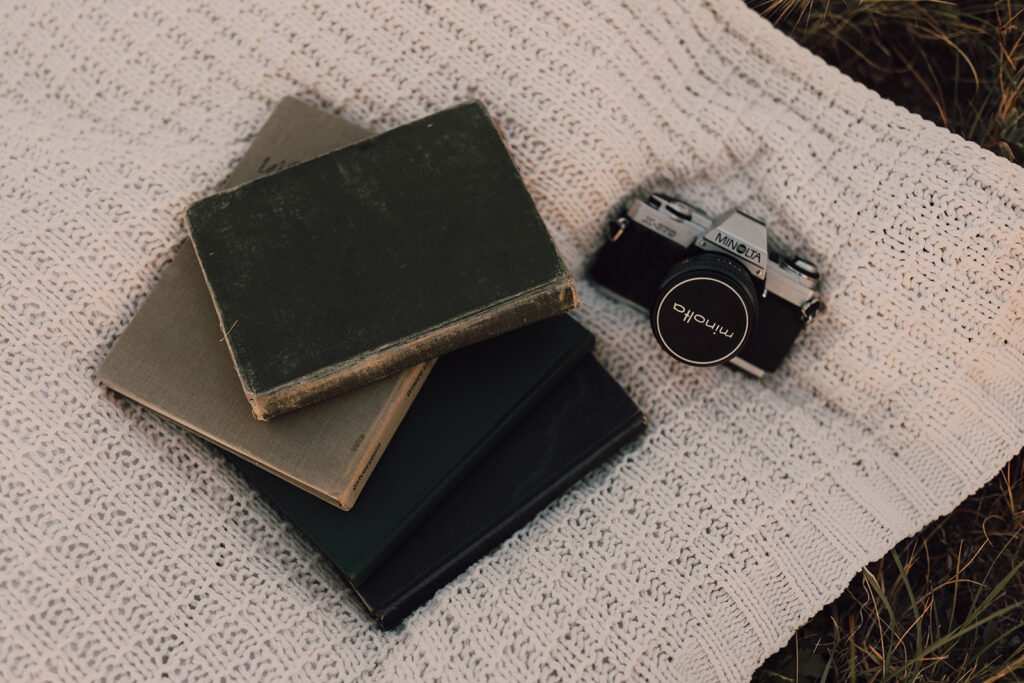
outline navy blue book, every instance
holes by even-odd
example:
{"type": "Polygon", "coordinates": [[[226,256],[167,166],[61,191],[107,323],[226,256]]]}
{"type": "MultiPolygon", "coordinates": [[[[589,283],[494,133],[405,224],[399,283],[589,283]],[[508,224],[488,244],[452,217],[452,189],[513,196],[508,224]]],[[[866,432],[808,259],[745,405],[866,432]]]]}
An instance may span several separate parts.
{"type": "Polygon", "coordinates": [[[359,585],[449,491],[593,348],[593,334],[564,314],[539,322],[440,357],[384,453],[352,510],[343,511],[244,461],[235,461],[245,474],[340,570],[353,585],[359,585]]]}
{"type": "MultiPolygon", "coordinates": [[[[646,421],[634,402],[593,357],[588,356],[567,374],[521,420],[476,463],[474,468],[410,529],[405,538],[383,557],[373,570],[353,587],[374,619],[385,629],[396,627],[409,614],[432,597],[434,593],[515,532],[594,467],[644,430],[646,421]]],[[[280,495],[288,487],[242,461],[237,461],[256,486],[267,494],[337,566],[337,545],[344,537],[332,534],[329,522],[345,514],[335,510],[331,519],[318,519],[318,512],[328,512],[319,500],[292,487],[292,495],[280,495]]],[[[442,431],[456,419],[450,416],[437,429],[442,431]]],[[[426,455],[432,448],[425,442],[421,450],[426,455]]]]}
{"type": "Polygon", "coordinates": [[[382,628],[393,628],[437,591],[511,535],[590,470],[644,430],[645,420],[637,406],[592,356],[587,358],[552,390],[413,531],[355,590],[382,628]]]}

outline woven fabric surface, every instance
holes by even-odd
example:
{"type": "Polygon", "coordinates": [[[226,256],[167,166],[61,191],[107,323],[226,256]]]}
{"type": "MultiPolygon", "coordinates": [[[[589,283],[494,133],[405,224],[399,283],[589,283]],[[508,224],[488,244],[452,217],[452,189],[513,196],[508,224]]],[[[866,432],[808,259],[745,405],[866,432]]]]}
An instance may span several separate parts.
{"type": "Polygon", "coordinates": [[[88,1],[79,3],[13,2],[0,7],[0,620],[0,679],[313,678],[408,680],[417,678],[741,680],[845,586],[858,569],[980,487],[1024,444],[1024,173],[1020,169],[878,97],[803,50],[737,0],[625,3],[355,0],[328,4],[258,0],[242,5],[88,1]],[[279,98],[294,94],[379,131],[471,98],[481,98],[495,116],[565,259],[580,280],[580,320],[598,335],[597,354],[649,416],[649,433],[582,482],[391,633],[379,632],[328,563],[207,444],[98,385],[94,372],[184,236],[182,212],[226,176],[279,98]],[[772,244],[800,251],[820,263],[827,311],[805,332],[780,372],[760,382],[725,368],[684,368],[657,348],[645,317],[597,292],[583,276],[613,208],[650,189],[671,190],[715,214],[735,205],[768,221],[772,244]]]}

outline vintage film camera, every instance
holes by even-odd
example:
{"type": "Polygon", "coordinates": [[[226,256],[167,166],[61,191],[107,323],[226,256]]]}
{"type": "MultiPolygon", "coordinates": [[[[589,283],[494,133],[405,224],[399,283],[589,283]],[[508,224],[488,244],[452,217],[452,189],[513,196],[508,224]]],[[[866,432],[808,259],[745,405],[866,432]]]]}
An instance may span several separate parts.
{"type": "Polygon", "coordinates": [[[727,362],[759,378],[777,368],[802,329],[822,307],[819,297],[819,272],[814,264],[798,255],[786,259],[768,251],[765,223],[734,209],[714,219],[687,202],[660,194],[654,194],[634,201],[625,214],[611,223],[607,242],[599,250],[589,270],[592,280],[612,295],[649,311],[654,336],[668,353],[679,360],[695,366],[709,366],[727,362]]]}

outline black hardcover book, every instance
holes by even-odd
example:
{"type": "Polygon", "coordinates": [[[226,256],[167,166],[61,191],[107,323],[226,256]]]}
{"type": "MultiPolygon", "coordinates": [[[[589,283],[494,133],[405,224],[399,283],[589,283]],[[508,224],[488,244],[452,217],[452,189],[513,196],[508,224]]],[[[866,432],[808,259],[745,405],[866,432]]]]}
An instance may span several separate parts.
{"type": "Polygon", "coordinates": [[[383,628],[393,628],[439,589],[511,535],[602,460],[643,431],[646,421],[635,404],[592,356],[587,358],[555,387],[412,532],[356,590],[366,607],[383,628]]]}
{"type": "Polygon", "coordinates": [[[353,509],[345,512],[244,461],[235,460],[248,478],[299,528],[311,539],[354,585],[359,585],[371,571],[482,457],[510,431],[593,347],[593,335],[566,315],[545,320],[452,353],[440,358],[389,444],[353,509]]]}
{"type": "Polygon", "coordinates": [[[257,418],[266,419],[355,388],[456,349],[569,310],[577,304],[573,279],[561,260],[495,124],[478,101],[441,112],[197,202],[186,212],[189,231],[245,394],[257,418]]]}

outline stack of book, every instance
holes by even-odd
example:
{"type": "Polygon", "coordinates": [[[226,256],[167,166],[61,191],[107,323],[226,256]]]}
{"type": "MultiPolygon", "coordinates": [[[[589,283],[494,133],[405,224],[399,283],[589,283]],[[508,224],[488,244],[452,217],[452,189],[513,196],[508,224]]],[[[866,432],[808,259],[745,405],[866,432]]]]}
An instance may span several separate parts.
{"type": "Polygon", "coordinates": [[[591,355],[594,337],[565,313],[577,304],[573,280],[556,251],[495,125],[479,102],[458,106],[376,136],[293,98],[280,103],[220,192],[189,207],[187,239],[100,368],[99,379],[109,387],[178,423],[228,452],[246,476],[334,563],[381,626],[391,628],[459,573],[501,542],[608,455],[636,436],[646,424],[637,407],[591,355]]]}

